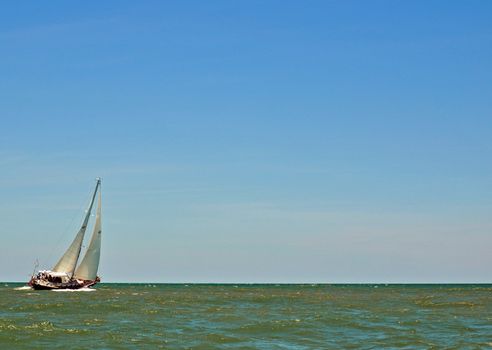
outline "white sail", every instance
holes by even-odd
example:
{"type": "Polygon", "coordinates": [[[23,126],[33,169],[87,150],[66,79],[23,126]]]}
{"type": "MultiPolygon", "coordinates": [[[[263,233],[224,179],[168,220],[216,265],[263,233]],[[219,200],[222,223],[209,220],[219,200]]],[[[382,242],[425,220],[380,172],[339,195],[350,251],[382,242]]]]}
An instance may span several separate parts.
{"type": "Polygon", "coordinates": [[[96,186],[95,190],[85,217],[81,227],[74,240],[65,253],[58,262],[52,270],[52,271],[57,272],[63,272],[69,274],[70,276],[73,275],[79,257],[82,244],[85,233],[94,202],[97,190],[100,184],[100,180],[98,180],[96,186]]]}
{"type": "Polygon", "coordinates": [[[80,264],[76,269],[74,277],[78,279],[87,280],[95,280],[97,276],[97,272],[100,258],[101,238],[102,227],[101,222],[101,192],[99,192],[98,205],[96,215],[96,219],[92,236],[88,247],[85,255],[80,264]]]}

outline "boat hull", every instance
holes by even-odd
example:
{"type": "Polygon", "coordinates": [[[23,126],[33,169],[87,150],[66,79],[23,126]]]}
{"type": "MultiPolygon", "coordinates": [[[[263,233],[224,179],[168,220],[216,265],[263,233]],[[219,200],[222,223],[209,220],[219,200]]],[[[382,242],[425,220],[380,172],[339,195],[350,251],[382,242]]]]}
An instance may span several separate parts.
{"type": "Polygon", "coordinates": [[[36,290],[45,290],[68,289],[74,289],[88,288],[93,286],[101,280],[97,277],[96,280],[83,280],[85,281],[77,280],[73,280],[65,283],[57,282],[53,282],[42,279],[32,278],[27,284],[36,290]]]}

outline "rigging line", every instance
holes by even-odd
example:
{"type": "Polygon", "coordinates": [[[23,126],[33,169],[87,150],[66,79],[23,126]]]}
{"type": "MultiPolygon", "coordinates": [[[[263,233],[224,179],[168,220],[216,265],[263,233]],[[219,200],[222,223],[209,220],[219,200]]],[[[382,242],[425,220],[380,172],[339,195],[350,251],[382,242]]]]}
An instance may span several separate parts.
{"type": "MultiPolygon", "coordinates": [[[[86,209],[91,200],[92,196],[92,189],[89,194],[88,199],[84,203],[86,204],[81,205],[74,213],[69,223],[59,236],[55,244],[51,245],[51,250],[48,256],[48,263],[54,265],[57,261],[52,262],[55,252],[60,248],[62,240],[67,237],[68,233],[71,232],[74,223],[77,217],[82,212],[85,214],[81,217],[85,218],[86,209]]],[[[83,218],[82,220],[83,223],[83,218]]]]}

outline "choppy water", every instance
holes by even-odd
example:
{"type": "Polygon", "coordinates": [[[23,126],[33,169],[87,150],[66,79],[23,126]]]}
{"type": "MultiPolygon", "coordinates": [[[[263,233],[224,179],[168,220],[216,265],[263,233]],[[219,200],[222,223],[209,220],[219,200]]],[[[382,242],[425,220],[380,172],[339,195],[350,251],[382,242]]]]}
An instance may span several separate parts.
{"type": "Polygon", "coordinates": [[[0,286],[0,349],[32,348],[125,349],[363,349],[492,349],[492,285],[170,285],[102,284],[90,292],[60,292],[19,289],[20,285],[4,283],[0,286]]]}

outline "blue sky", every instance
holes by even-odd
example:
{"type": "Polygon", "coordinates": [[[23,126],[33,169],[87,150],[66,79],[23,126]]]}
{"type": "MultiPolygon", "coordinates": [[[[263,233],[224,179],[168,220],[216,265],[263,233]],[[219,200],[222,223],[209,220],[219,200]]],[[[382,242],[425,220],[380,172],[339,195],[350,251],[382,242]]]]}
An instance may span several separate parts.
{"type": "Polygon", "coordinates": [[[104,233],[100,273],[105,281],[202,282],[490,282],[492,235],[492,23],[492,3],[485,1],[182,1],[28,2],[3,4],[0,14],[0,170],[1,220],[0,281],[26,281],[36,257],[44,268],[54,264],[76,232],[96,176],[103,177],[104,233]]]}

